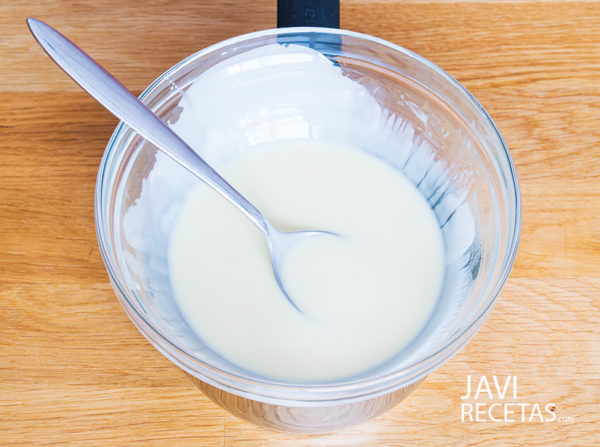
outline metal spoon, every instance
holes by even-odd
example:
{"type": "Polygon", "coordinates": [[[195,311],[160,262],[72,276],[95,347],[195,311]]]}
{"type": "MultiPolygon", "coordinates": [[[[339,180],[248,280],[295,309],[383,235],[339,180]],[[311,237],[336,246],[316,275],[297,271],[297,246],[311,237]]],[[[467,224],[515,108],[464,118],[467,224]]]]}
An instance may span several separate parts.
{"type": "Polygon", "coordinates": [[[301,240],[315,236],[335,234],[327,231],[306,231],[286,232],[277,230],[261,213],[258,209],[254,206],[228,183],[192,149],[122,84],[67,38],[45,23],[34,18],[28,18],[27,23],[32,34],[43,49],[73,80],[108,110],[182,166],[206,183],[234,205],[259,228],[266,240],[270,253],[274,275],[281,290],[291,305],[301,311],[288,295],[279,274],[283,259],[291,247],[301,240]]]}

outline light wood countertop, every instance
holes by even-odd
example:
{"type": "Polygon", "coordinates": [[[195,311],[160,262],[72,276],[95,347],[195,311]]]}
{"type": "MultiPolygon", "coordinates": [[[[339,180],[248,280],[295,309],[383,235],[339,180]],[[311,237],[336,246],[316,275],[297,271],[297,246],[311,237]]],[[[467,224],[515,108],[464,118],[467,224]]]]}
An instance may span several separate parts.
{"type": "Polygon", "coordinates": [[[115,446],[119,445],[226,446],[575,445],[600,445],[600,1],[372,1],[342,0],[341,27],[385,38],[427,57],[461,81],[484,105],[503,133],[516,164],[523,195],[523,231],[517,262],[488,322],[462,352],[428,378],[405,402],[378,418],[348,430],[321,436],[302,436],[271,432],[232,417],[203,396],[181,371],[155,350],[131,324],[112,292],[95,237],[93,201],[96,171],[103,151],[117,120],[80,90],[44,54],[27,31],[25,17],[34,16],[47,21],[73,39],[137,93],[171,65],[203,47],[235,35],[275,26],[275,1],[87,1],[27,0],[0,2],[0,382],[0,445],[37,445],[115,446]],[[468,376],[518,376],[520,402],[555,403],[560,422],[461,422],[460,406],[468,376]]]}

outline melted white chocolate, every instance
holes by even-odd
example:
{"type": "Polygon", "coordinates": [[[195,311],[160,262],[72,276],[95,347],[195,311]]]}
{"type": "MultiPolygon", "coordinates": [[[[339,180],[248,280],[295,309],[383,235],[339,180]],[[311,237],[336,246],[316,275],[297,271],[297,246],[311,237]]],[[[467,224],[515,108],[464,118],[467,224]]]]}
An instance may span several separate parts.
{"type": "Polygon", "coordinates": [[[219,195],[203,184],[192,192],[183,207],[172,234],[169,254],[170,278],[178,304],[189,325],[214,351],[242,367],[264,376],[288,380],[317,381],[348,377],[377,366],[396,354],[416,336],[433,311],[443,280],[443,239],[432,210],[417,189],[398,171],[366,152],[335,143],[309,140],[263,144],[219,169],[226,179],[260,209],[273,224],[284,230],[318,229],[334,232],[341,237],[319,237],[297,244],[284,260],[282,276],[287,292],[302,311],[298,312],[286,301],[274,278],[268,251],[262,234],[250,221],[219,195]]]}

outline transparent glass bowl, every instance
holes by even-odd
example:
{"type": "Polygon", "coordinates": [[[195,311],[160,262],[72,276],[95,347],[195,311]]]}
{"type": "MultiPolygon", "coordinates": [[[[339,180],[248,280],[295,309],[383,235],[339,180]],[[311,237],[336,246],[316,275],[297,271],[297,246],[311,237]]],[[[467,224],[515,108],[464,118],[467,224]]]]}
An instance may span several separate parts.
{"type": "MultiPolygon", "coordinates": [[[[394,359],[360,376],[328,383],[288,383],[256,376],[212,352],[187,325],[176,305],[169,281],[166,255],[170,231],[186,192],[192,188],[196,180],[120,122],[108,144],[98,173],[95,208],[98,240],[112,285],[124,309],[141,333],[164,355],[187,373],[212,399],[242,418],[277,429],[305,432],[327,432],[371,418],[403,399],[423,378],[456,354],[481,327],[509,274],[517,251],[521,218],[519,185],[512,160],[500,133],[484,109],[462,85],[434,64],[403,48],[377,38],[348,31],[313,28],[292,28],[262,31],[233,38],[199,51],[168,70],[147,88],[139,98],[167,122],[177,122],[181,95],[203,72],[246,51],[273,43],[306,45],[318,50],[337,65],[345,76],[365,86],[380,107],[377,113],[356,108],[334,132],[327,125],[327,117],[307,113],[300,107],[274,103],[267,113],[256,113],[248,103],[248,113],[235,129],[208,129],[220,135],[235,135],[247,151],[263,128],[271,129],[263,139],[286,139],[291,133],[276,131],[285,122],[301,122],[305,133],[292,132],[292,137],[323,138],[349,142],[377,156],[405,173],[429,201],[442,229],[446,251],[446,266],[443,290],[434,313],[417,338],[394,359]],[[158,164],[172,163],[167,174],[156,172],[158,164]]],[[[212,148],[194,147],[203,155],[212,148]]],[[[236,147],[226,154],[222,157],[235,157],[236,147]]],[[[337,98],[328,98],[334,106],[337,98]]]]}

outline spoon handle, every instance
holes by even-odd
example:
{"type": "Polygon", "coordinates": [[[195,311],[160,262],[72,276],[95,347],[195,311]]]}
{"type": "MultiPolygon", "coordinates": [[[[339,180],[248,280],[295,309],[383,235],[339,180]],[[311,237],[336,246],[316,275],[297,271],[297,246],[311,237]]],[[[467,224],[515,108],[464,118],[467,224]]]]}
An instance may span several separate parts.
{"type": "Polygon", "coordinates": [[[27,23],[32,34],[51,59],[71,77],[74,81],[108,110],[182,166],[202,180],[228,200],[247,216],[269,238],[271,226],[257,209],[239,193],[178,136],[121,83],[83,51],[63,35],[45,23],[34,18],[28,18],[27,23]]]}

